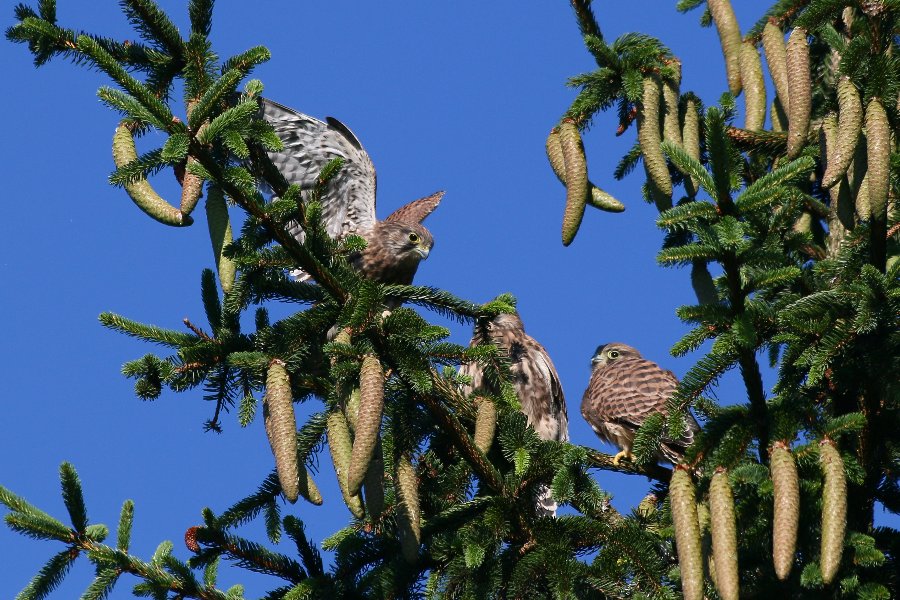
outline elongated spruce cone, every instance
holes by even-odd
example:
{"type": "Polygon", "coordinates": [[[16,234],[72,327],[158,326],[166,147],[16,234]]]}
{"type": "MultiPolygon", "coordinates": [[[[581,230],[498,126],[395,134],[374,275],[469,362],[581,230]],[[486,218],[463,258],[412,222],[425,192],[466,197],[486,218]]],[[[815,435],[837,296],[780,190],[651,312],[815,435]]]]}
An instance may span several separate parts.
{"type": "MultiPolygon", "coordinates": [[[[683,148],[688,155],[699,162],[700,160],[700,133],[699,116],[697,104],[694,99],[687,99],[682,132],[683,148]]],[[[692,198],[695,197],[699,190],[699,183],[695,177],[690,176],[686,176],[684,184],[686,193],[692,198]]]]}
{"type": "Polygon", "coordinates": [[[402,456],[397,462],[396,473],[396,488],[399,505],[396,513],[397,523],[399,530],[402,553],[406,561],[411,564],[417,562],[420,543],[421,543],[420,512],[417,480],[415,470],[408,457],[402,456]]]}
{"type": "Polygon", "coordinates": [[[274,457],[280,485],[285,498],[292,503],[296,502],[300,492],[299,471],[297,456],[297,433],[290,382],[283,361],[274,358],[269,364],[266,382],[266,389],[263,401],[264,422],[267,435],[274,457]]]}
{"type": "Polygon", "coordinates": [[[863,109],[857,88],[847,76],[842,76],[837,82],[838,116],[838,124],[835,130],[836,139],[834,144],[829,144],[829,150],[826,159],[827,166],[822,181],[822,185],[827,188],[831,188],[841,181],[851,164],[860,135],[862,123],[863,109]]]}
{"type": "Polygon", "coordinates": [[[661,147],[660,114],[660,104],[661,82],[658,76],[652,75],[643,78],[643,88],[642,101],[637,114],[638,128],[638,139],[648,180],[648,185],[654,202],[660,212],[672,207],[672,182],[661,147]]]}
{"type": "Polygon", "coordinates": [[[369,354],[364,356],[360,372],[360,404],[355,426],[355,435],[353,443],[348,478],[348,492],[352,495],[358,495],[366,475],[378,437],[380,429],[384,403],[384,374],[379,359],[374,355],[369,354]]]}
{"type": "Polygon", "coordinates": [[[847,519],[847,484],[844,465],[839,452],[831,440],[825,439],[820,442],[820,465],[824,475],[821,535],[821,553],[820,564],[823,581],[826,585],[832,583],[839,569],[843,550],[847,519]]]}
{"type": "Polygon", "coordinates": [[[890,183],[890,170],[891,132],[884,106],[880,98],[875,97],[871,100],[867,106],[865,114],[866,127],[868,196],[870,219],[883,222],[887,219],[885,214],[890,183]]]}
{"type": "MultiPolygon", "coordinates": [[[[180,204],[180,211],[182,215],[189,215],[195,208],[202,194],[204,180],[200,177],[186,170],[182,182],[182,192],[180,204]]],[[[197,162],[194,158],[189,156],[187,160],[187,167],[197,162]]]]}
{"type": "Polygon", "coordinates": [[[721,469],[713,475],[710,486],[709,493],[711,528],[714,559],[716,574],[716,586],[722,600],[737,600],[739,596],[739,579],[736,526],[733,496],[727,472],[721,469]]]}
{"type": "Polygon", "coordinates": [[[742,83],[745,99],[745,123],[744,128],[750,130],[759,130],[763,128],[767,109],[765,84],[763,74],[761,60],[755,44],[748,42],[743,42],[740,47],[740,62],[742,83]]]}
{"type": "Polygon", "coordinates": [[[708,0],[707,5],[717,29],[725,62],[730,94],[737,97],[742,89],[740,62],[740,45],[742,40],[738,23],[732,6],[729,0],[708,0]]]}
{"type": "Polygon", "coordinates": [[[766,23],[762,33],[762,42],[767,62],[775,88],[777,97],[783,107],[788,106],[789,100],[787,62],[784,38],[784,33],[777,25],[770,21],[766,23]]]}
{"type": "Polygon", "coordinates": [[[691,480],[691,475],[685,467],[679,465],[674,469],[669,486],[671,509],[682,582],[682,589],[685,600],[703,600],[703,563],[699,525],[694,486],[691,480]]]}
{"type": "Polygon", "coordinates": [[[812,108],[811,101],[812,90],[810,66],[809,48],[807,40],[807,30],[798,27],[793,29],[789,37],[786,48],[789,93],[788,112],[788,131],[787,154],[788,159],[792,160],[798,156],[806,142],[812,108]]]}
{"type": "Polygon", "coordinates": [[[220,284],[224,293],[230,293],[235,280],[236,266],[233,260],[225,256],[223,251],[234,240],[225,197],[220,187],[211,185],[208,191],[205,205],[209,232],[220,284]]]}
{"type": "Polygon", "coordinates": [[[360,496],[348,494],[347,479],[352,450],[350,433],[346,419],[341,409],[337,408],[328,413],[326,425],[328,443],[334,466],[336,475],[342,494],[343,499],[353,515],[358,518],[363,518],[365,513],[360,496]]]}
{"type": "Polygon", "coordinates": [[[299,492],[301,497],[313,504],[318,506],[323,504],[323,498],[311,474],[308,469],[304,469],[305,474],[300,480],[299,492]]]}
{"type": "Polygon", "coordinates": [[[782,581],[787,579],[793,566],[795,555],[800,507],[798,472],[792,455],[787,445],[780,441],[773,445],[770,460],[770,467],[773,484],[774,507],[773,528],[773,561],[777,577],[782,581]]]}
{"type": "Polygon", "coordinates": [[[566,247],[573,241],[582,221],[588,193],[588,181],[586,159],[581,138],[576,126],[571,120],[564,120],[559,129],[559,139],[565,166],[565,178],[567,194],[562,231],[562,242],[566,247]]]}
{"type": "Polygon", "coordinates": [[[476,409],[476,417],[474,437],[475,445],[484,453],[488,452],[493,442],[496,429],[497,417],[497,410],[495,405],[490,399],[483,397],[479,397],[475,399],[476,409]]]}
{"type": "Polygon", "coordinates": [[[662,92],[664,113],[663,116],[663,139],[672,143],[682,148],[683,142],[679,117],[679,100],[680,94],[679,90],[681,75],[680,63],[677,61],[670,63],[677,71],[678,74],[676,79],[667,78],[663,80],[662,92]]]}
{"type": "MultiPolygon", "coordinates": [[[[138,207],[152,218],[161,223],[172,226],[185,226],[193,224],[193,219],[188,215],[183,213],[158,195],[146,178],[141,178],[133,182],[125,184],[124,187],[129,196],[138,207]]],[[[115,165],[118,169],[138,159],[132,131],[123,120],[116,129],[113,137],[112,152],[115,165]]]]}
{"type": "MultiPolygon", "coordinates": [[[[546,141],[546,150],[548,158],[554,173],[562,184],[566,185],[565,163],[558,132],[555,128],[549,134],[546,141]]],[[[626,206],[588,180],[589,193],[586,199],[587,204],[595,208],[608,212],[623,212],[626,206]]]]}

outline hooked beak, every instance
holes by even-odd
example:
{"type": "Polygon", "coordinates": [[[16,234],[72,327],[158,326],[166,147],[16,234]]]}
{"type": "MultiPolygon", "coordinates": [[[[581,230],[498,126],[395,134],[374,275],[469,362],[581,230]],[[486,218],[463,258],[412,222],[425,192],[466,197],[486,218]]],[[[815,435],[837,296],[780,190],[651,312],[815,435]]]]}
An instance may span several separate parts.
{"type": "Polygon", "coordinates": [[[422,260],[427,259],[428,256],[430,252],[430,248],[423,246],[416,246],[415,250],[420,256],[422,260]]]}

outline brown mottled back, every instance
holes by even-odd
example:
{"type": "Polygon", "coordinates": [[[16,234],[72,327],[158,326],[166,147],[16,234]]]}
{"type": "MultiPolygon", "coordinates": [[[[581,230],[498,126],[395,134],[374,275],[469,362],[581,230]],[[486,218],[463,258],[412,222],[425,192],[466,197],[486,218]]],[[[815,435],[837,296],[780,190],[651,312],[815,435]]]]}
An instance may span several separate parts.
{"type": "MultiPolygon", "coordinates": [[[[667,414],[666,404],[678,385],[678,380],[671,371],[660,368],[657,364],[643,358],[636,349],[621,343],[611,343],[599,346],[592,360],[592,376],[582,399],[581,410],[583,416],[600,438],[619,447],[625,455],[629,456],[636,431],[650,415],[658,413],[667,414]]],[[[699,427],[691,414],[686,413],[686,431],[679,440],[664,440],[661,449],[662,457],[674,463],[680,462],[684,451],[691,443],[699,427]]]]}

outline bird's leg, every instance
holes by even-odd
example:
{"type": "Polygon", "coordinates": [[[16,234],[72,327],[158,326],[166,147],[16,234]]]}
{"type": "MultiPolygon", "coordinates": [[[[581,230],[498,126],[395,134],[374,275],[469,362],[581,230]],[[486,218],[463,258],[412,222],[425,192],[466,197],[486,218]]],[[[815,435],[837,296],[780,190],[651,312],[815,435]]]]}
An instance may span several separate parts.
{"type": "Polygon", "coordinates": [[[612,461],[615,466],[619,466],[620,461],[624,458],[626,460],[630,462],[632,461],[632,454],[630,448],[626,448],[617,453],[613,458],[612,461]]]}

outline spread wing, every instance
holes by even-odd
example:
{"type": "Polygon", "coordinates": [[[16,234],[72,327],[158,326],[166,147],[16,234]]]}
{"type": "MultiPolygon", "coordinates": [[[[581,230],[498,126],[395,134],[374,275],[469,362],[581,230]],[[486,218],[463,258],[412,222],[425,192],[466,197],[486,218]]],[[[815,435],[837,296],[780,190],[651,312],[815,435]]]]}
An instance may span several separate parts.
{"type": "Polygon", "coordinates": [[[388,222],[421,223],[439,204],[445,192],[439,191],[429,196],[410,202],[399,208],[389,215],[384,221],[388,222]]]}
{"type": "MultiPolygon", "coordinates": [[[[367,153],[355,135],[342,123],[330,117],[324,122],[262,97],[260,101],[263,117],[271,124],[285,148],[281,151],[268,153],[270,158],[289,183],[297,184],[304,189],[313,188],[322,169],[333,159],[341,157],[344,161],[342,169],[331,181],[321,200],[323,221],[328,234],[337,239],[349,233],[361,233],[370,230],[376,223],[375,210],[376,176],[374,167],[367,153]]],[[[298,224],[292,224],[289,231],[302,242],[303,233],[298,224]]]]}

